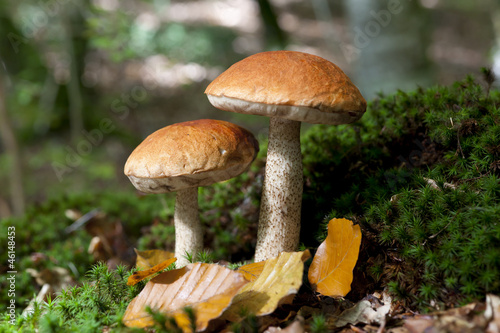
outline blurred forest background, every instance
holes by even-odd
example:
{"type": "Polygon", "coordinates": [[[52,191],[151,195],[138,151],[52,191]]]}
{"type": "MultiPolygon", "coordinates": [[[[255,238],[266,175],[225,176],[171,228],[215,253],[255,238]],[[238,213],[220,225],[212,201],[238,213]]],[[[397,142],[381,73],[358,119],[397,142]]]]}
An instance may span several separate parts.
{"type": "Polygon", "coordinates": [[[135,189],[123,174],[123,166],[128,155],[147,135],[160,128],[176,122],[205,118],[229,120],[251,130],[262,139],[266,138],[267,119],[219,111],[212,107],[203,93],[209,82],[233,63],[249,55],[266,50],[287,49],[317,54],[339,65],[351,78],[368,100],[376,97],[378,92],[390,93],[398,89],[408,90],[435,84],[448,84],[469,74],[478,74],[481,67],[491,67],[500,76],[500,2],[493,0],[393,0],[385,1],[363,0],[221,0],[179,1],[157,0],[1,0],[0,8],[0,218],[22,214],[28,205],[65,193],[110,191],[135,193],[135,189]]]}

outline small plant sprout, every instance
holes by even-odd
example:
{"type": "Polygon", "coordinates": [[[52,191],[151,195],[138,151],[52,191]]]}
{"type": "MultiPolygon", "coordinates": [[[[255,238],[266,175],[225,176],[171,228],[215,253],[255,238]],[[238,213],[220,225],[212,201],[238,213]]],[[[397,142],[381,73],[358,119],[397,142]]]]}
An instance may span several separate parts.
{"type": "Polygon", "coordinates": [[[300,139],[300,127],[302,122],[337,125],[351,123],[361,118],[366,109],[366,102],[356,87],[338,66],[322,58],[307,53],[288,51],[272,51],[259,53],[246,58],[230,67],[210,84],[205,91],[212,105],[222,110],[270,117],[269,138],[265,175],[261,204],[255,261],[262,261],[276,256],[283,251],[296,251],[299,242],[300,224],[303,183],[303,172],[300,139]]]}
{"type": "Polygon", "coordinates": [[[326,319],[324,315],[313,315],[310,325],[310,329],[311,333],[325,333],[329,332],[328,325],[326,319]]]}
{"type": "Polygon", "coordinates": [[[258,144],[254,136],[244,128],[225,121],[205,119],[174,124],[163,128],[148,136],[130,155],[125,165],[124,171],[134,186],[139,190],[146,193],[158,193],[177,192],[174,216],[175,231],[176,237],[175,251],[178,267],[188,264],[189,260],[185,257],[186,253],[195,254],[200,252],[203,248],[203,234],[198,211],[198,186],[206,186],[235,177],[245,171],[254,159],[258,151],[258,144]]]}

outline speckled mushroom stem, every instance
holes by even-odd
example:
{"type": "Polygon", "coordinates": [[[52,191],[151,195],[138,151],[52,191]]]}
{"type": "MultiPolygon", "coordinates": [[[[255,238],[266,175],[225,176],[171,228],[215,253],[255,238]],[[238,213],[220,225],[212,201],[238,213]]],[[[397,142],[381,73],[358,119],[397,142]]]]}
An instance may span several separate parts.
{"type": "Polygon", "coordinates": [[[193,188],[182,189],[177,192],[174,215],[175,235],[176,242],[175,245],[175,255],[177,259],[176,266],[181,267],[189,263],[185,256],[186,256],[186,252],[194,256],[203,249],[203,232],[199,218],[198,205],[198,187],[191,187],[193,188]]]}
{"type": "Polygon", "coordinates": [[[264,184],[262,193],[255,261],[263,261],[276,256],[283,251],[295,251],[298,247],[300,228],[300,219],[303,185],[302,158],[300,144],[300,122],[274,117],[270,119],[269,138],[264,184]]]}

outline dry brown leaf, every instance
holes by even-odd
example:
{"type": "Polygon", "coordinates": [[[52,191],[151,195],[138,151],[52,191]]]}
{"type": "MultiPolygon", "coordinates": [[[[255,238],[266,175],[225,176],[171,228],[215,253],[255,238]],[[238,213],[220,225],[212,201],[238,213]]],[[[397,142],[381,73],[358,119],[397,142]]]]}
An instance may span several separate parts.
{"type": "Polygon", "coordinates": [[[183,310],[186,306],[192,307],[196,317],[196,327],[198,332],[207,328],[209,321],[219,317],[228,306],[238,290],[248,282],[241,274],[216,264],[195,263],[176,270],[168,271],[161,274],[149,281],[141,292],[128,306],[123,319],[126,326],[143,328],[154,324],[151,316],[145,311],[146,305],[154,310],[175,318],[179,326],[186,332],[190,331],[189,322],[183,310]]]}
{"type": "Polygon", "coordinates": [[[235,297],[231,305],[224,314],[224,318],[233,321],[237,321],[241,319],[242,311],[260,316],[266,315],[272,313],[286,296],[296,294],[302,283],[302,278],[304,266],[302,259],[304,252],[283,252],[277,258],[268,259],[265,263],[262,271],[256,279],[243,287],[235,297]]]}
{"type": "Polygon", "coordinates": [[[174,258],[175,254],[172,252],[157,249],[153,250],[140,251],[136,249],[134,249],[137,256],[136,263],[136,267],[140,270],[145,270],[151,268],[156,265],[163,262],[168,259],[174,258]]]}
{"type": "Polygon", "coordinates": [[[342,327],[348,325],[356,325],[360,323],[367,324],[376,324],[381,326],[385,325],[387,317],[393,308],[394,304],[390,295],[384,292],[382,296],[382,300],[375,302],[371,302],[366,298],[357,303],[352,307],[345,310],[339,315],[335,315],[328,318],[329,324],[336,327],[342,327]]]}
{"type": "Polygon", "coordinates": [[[266,333],[276,333],[280,332],[285,333],[303,333],[305,332],[304,323],[304,318],[300,316],[297,316],[295,320],[289,325],[285,328],[282,329],[282,328],[274,326],[269,327],[263,332],[266,333]]]}
{"type": "Polygon", "coordinates": [[[169,266],[177,260],[177,258],[170,258],[148,269],[136,272],[129,276],[127,283],[128,286],[132,286],[145,279],[163,270],[169,266]]]}
{"type": "Polygon", "coordinates": [[[486,309],[484,313],[485,317],[489,322],[487,329],[487,333],[500,333],[500,297],[489,293],[486,297],[486,309]]]}
{"type": "Polygon", "coordinates": [[[344,296],[350,291],[353,278],[353,270],[358,258],[361,239],[361,233],[359,225],[353,225],[352,221],[345,219],[332,219],[328,225],[328,235],[324,242],[320,245],[309,269],[308,277],[311,284],[315,287],[317,292],[330,297],[340,297],[344,296]]]}

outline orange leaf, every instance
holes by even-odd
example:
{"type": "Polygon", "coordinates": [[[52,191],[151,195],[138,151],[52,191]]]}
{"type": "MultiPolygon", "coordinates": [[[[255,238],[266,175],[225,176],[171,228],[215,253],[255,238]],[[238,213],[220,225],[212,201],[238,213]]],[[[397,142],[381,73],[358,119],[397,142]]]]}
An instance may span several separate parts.
{"type": "Polygon", "coordinates": [[[127,285],[130,286],[134,285],[143,280],[161,271],[169,266],[177,260],[176,258],[172,258],[164,261],[156,265],[149,269],[141,271],[136,272],[129,276],[129,277],[127,281],[127,285]]]}
{"type": "Polygon", "coordinates": [[[267,261],[260,261],[262,262],[253,263],[242,266],[237,269],[237,272],[241,273],[247,280],[251,282],[257,279],[258,277],[261,273],[263,269],[266,262],[267,261]]]}
{"type": "Polygon", "coordinates": [[[308,277],[311,284],[315,287],[317,292],[330,297],[340,297],[344,296],[350,291],[353,278],[353,270],[358,258],[361,239],[361,231],[359,225],[353,225],[352,221],[345,219],[332,219],[328,225],[328,235],[324,242],[320,245],[309,269],[308,277]]]}
{"type": "Polygon", "coordinates": [[[162,273],[149,281],[141,292],[128,306],[123,318],[125,326],[143,328],[154,324],[153,319],[145,310],[146,306],[176,319],[178,325],[186,332],[190,332],[189,321],[182,309],[187,306],[191,306],[195,314],[197,331],[201,331],[206,329],[210,320],[218,318],[226,308],[230,305],[233,298],[240,288],[249,282],[240,274],[217,264],[194,263],[182,268],[162,273]]]}

